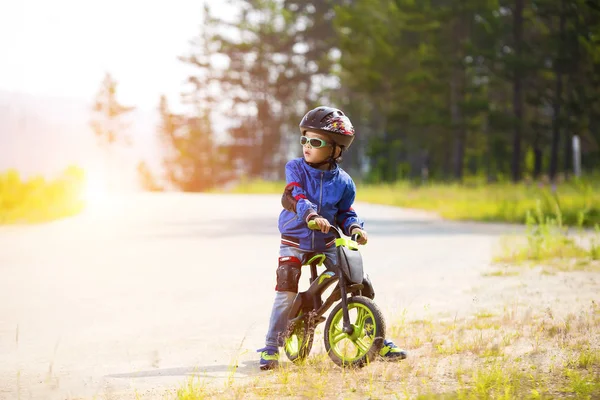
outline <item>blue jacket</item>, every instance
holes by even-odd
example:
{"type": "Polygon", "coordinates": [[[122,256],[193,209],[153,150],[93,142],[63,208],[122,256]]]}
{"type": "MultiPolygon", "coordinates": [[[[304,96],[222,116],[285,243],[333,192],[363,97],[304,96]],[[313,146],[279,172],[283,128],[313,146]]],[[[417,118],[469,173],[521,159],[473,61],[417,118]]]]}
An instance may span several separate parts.
{"type": "Polygon", "coordinates": [[[303,158],[297,158],[288,162],[285,167],[287,186],[293,186],[293,196],[298,201],[296,205],[296,213],[284,209],[280,214],[278,226],[282,237],[282,244],[312,251],[322,251],[334,245],[336,239],[331,233],[325,234],[319,231],[310,230],[307,225],[308,219],[317,214],[327,219],[331,225],[340,227],[345,235],[350,235],[351,229],[355,226],[362,228],[365,224],[358,217],[352,206],[355,199],[356,187],[351,177],[337,165],[334,169],[325,171],[309,166],[303,158]]]}

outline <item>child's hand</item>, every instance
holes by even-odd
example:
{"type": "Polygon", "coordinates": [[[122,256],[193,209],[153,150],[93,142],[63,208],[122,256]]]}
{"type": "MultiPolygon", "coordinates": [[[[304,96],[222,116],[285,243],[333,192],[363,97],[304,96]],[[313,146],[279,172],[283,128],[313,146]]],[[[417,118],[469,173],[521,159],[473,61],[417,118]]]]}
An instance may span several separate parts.
{"type": "Polygon", "coordinates": [[[330,229],[331,226],[328,220],[324,218],[320,217],[318,217],[313,220],[319,225],[320,231],[324,233],[328,233],[330,229]]]}
{"type": "Polygon", "coordinates": [[[368,239],[366,231],[363,230],[359,228],[355,228],[353,229],[352,230],[351,235],[356,234],[358,235],[357,242],[362,245],[364,245],[367,243],[368,239]]]}

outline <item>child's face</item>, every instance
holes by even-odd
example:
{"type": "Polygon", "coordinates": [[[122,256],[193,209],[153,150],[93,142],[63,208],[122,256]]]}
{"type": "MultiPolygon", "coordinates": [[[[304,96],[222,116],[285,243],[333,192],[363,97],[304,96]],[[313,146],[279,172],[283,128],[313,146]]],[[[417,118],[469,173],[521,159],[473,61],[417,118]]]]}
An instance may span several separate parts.
{"type": "Polygon", "coordinates": [[[320,139],[328,143],[325,147],[317,148],[311,146],[308,141],[303,147],[303,154],[306,161],[312,163],[318,163],[323,161],[328,158],[331,154],[332,150],[332,144],[327,136],[316,132],[306,131],[304,135],[309,138],[313,138],[320,139]]]}

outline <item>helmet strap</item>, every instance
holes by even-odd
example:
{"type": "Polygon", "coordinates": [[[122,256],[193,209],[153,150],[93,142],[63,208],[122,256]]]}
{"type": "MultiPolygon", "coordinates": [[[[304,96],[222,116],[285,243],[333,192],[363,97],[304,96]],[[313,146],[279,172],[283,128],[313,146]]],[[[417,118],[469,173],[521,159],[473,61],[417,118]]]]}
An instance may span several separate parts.
{"type": "Polygon", "coordinates": [[[336,150],[338,145],[334,142],[332,146],[332,151],[329,157],[323,161],[316,163],[311,163],[307,162],[307,164],[314,168],[318,168],[326,164],[329,164],[331,169],[335,168],[344,150],[344,146],[340,146],[341,151],[339,157],[335,157],[336,150]]]}
{"type": "Polygon", "coordinates": [[[327,161],[328,161],[330,165],[330,169],[332,169],[336,166],[337,162],[337,158],[335,156],[337,147],[337,143],[334,142],[332,148],[332,152],[330,156],[327,161]]]}

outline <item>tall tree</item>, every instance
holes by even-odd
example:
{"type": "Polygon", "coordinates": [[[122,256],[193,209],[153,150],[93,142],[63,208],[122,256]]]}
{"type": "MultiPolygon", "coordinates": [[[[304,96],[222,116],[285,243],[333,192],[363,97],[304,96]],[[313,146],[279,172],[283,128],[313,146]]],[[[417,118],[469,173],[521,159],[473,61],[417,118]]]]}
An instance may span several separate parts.
{"type": "Polygon", "coordinates": [[[523,15],[525,0],[515,0],[513,12],[513,27],[514,51],[515,59],[513,73],[513,101],[514,123],[513,146],[512,162],[511,166],[512,174],[512,180],[517,183],[521,178],[521,151],[523,118],[523,90],[522,86],[523,80],[523,68],[521,62],[523,43],[523,15]]]}
{"type": "Polygon", "coordinates": [[[554,62],[555,78],[556,82],[553,105],[552,141],[551,146],[551,155],[549,171],[550,178],[554,181],[558,172],[559,162],[559,150],[562,122],[563,88],[563,77],[565,65],[565,24],[566,26],[565,3],[568,0],[560,0],[560,7],[558,11],[559,17],[557,55],[554,62]]]}
{"type": "MultiPolygon", "coordinates": [[[[215,18],[208,9],[205,42],[211,43],[226,63],[226,68],[216,68],[214,63],[210,63],[221,99],[229,106],[226,114],[230,122],[228,152],[232,164],[237,166],[251,177],[281,176],[284,164],[290,151],[290,144],[281,139],[296,126],[305,110],[302,106],[309,86],[309,69],[313,66],[301,64],[305,48],[295,41],[296,26],[292,15],[284,10],[281,2],[274,0],[251,1],[247,0],[238,0],[234,2],[239,13],[233,23],[215,18]],[[222,33],[227,30],[234,33],[228,35],[222,33]]],[[[188,60],[201,69],[206,69],[207,65],[200,65],[192,59],[188,60]]]]}
{"type": "Polygon", "coordinates": [[[134,110],[136,107],[122,105],[117,98],[117,81],[112,77],[110,73],[106,73],[94,100],[93,109],[93,114],[91,122],[91,126],[95,134],[100,145],[107,148],[119,144],[131,145],[131,138],[126,131],[129,125],[122,117],[134,110]]]}
{"type": "Polygon", "coordinates": [[[117,81],[112,77],[110,73],[106,73],[94,100],[90,124],[100,146],[104,149],[105,155],[106,168],[109,176],[109,187],[115,183],[116,177],[117,160],[114,151],[116,146],[121,145],[131,145],[131,138],[127,132],[129,124],[125,119],[126,115],[133,111],[135,107],[122,105],[117,98],[117,81]]]}
{"type": "Polygon", "coordinates": [[[137,173],[139,182],[143,190],[148,191],[154,192],[158,192],[163,190],[162,186],[158,183],[156,178],[154,174],[153,174],[148,166],[145,161],[140,161],[137,166],[137,173]]]}
{"type": "Polygon", "coordinates": [[[167,152],[163,162],[167,182],[180,190],[188,192],[196,192],[205,191],[226,180],[227,171],[223,167],[223,160],[221,148],[213,143],[213,137],[212,126],[208,114],[189,117],[171,111],[166,97],[162,95],[159,106],[160,124],[157,130],[167,152]]]}

